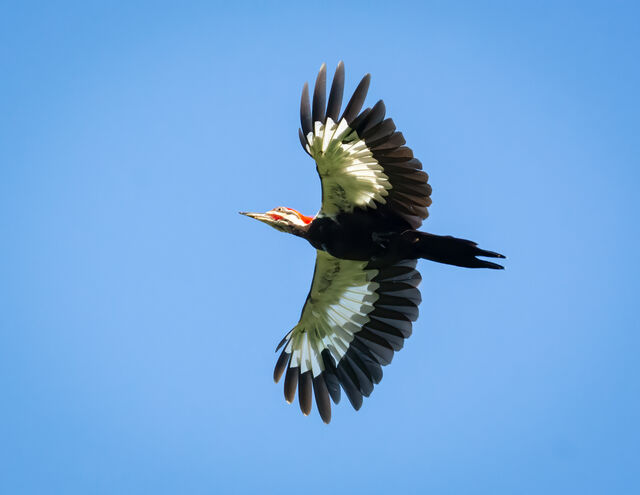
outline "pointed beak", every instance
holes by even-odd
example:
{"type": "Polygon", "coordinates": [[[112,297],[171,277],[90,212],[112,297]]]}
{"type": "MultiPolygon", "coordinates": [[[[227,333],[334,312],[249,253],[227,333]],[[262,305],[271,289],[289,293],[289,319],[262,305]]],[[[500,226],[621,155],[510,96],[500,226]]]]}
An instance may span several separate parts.
{"type": "Polygon", "coordinates": [[[242,212],[239,212],[239,214],[265,222],[273,219],[267,215],[263,213],[242,212]]]}

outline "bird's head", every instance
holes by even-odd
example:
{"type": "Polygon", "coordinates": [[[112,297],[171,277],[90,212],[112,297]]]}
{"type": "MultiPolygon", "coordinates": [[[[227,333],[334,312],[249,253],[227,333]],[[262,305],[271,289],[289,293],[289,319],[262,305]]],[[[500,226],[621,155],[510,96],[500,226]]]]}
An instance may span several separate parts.
{"type": "Polygon", "coordinates": [[[280,231],[290,233],[299,234],[305,230],[314,218],[303,215],[299,212],[293,209],[285,207],[278,207],[264,213],[238,212],[241,214],[258,220],[280,231]]]}

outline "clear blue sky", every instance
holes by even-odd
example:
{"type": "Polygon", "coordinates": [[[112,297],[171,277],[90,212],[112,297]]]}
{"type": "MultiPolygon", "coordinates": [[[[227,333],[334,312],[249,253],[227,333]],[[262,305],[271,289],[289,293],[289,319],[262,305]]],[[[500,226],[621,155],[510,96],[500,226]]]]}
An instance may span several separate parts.
{"type": "Polygon", "coordinates": [[[639,494],[639,228],[637,198],[640,174],[640,61],[639,7],[632,2],[428,2],[355,2],[327,3],[137,3],[136,7],[82,2],[4,2],[0,8],[0,488],[1,494],[328,493],[545,494],[639,494]],[[349,91],[366,71],[372,73],[371,102],[380,97],[431,176],[434,203],[425,230],[473,239],[508,256],[505,272],[465,270],[421,261],[423,304],[413,335],[385,372],[385,378],[357,414],[345,402],[336,407],[330,427],[283,401],[282,386],[272,384],[275,345],[296,322],[310,284],[315,254],[310,246],[236,214],[240,210],[264,211],[283,204],[313,215],[319,207],[320,189],[312,161],[302,151],[297,138],[299,94],[304,81],[313,79],[322,61],[332,70],[344,59],[349,91]]]}

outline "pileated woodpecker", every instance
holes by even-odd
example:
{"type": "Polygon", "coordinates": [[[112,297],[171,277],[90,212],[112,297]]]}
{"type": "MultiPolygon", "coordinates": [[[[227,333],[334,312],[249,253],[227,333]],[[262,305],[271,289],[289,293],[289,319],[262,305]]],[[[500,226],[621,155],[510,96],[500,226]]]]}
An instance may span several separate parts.
{"type": "Polygon", "coordinates": [[[301,125],[299,136],[303,149],[315,160],[322,187],[322,207],[315,217],[306,216],[291,208],[277,207],[265,213],[240,213],[261,221],[277,229],[306,239],[318,251],[313,279],[299,322],[282,340],[275,351],[283,348],[275,366],[274,379],[276,384],[285,373],[284,394],[287,403],[293,402],[297,388],[300,407],[305,416],[310,413],[313,393],[321,419],[328,424],[331,418],[330,397],[337,405],[343,389],[356,411],[382,377],[382,366],[387,365],[412,332],[412,324],[418,316],[420,274],[416,269],[417,258],[464,267],[500,269],[504,267],[476,257],[505,258],[499,253],[479,249],[473,241],[417,231],[428,214],[431,190],[427,175],[391,119],[386,119],[383,101],[361,111],[369,86],[370,74],[365,74],[340,117],[344,85],[344,64],[339,62],[326,102],[326,65],[322,65],[316,80],[312,103],[310,107],[308,84],[304,84],[300,109],[301,125]]]}

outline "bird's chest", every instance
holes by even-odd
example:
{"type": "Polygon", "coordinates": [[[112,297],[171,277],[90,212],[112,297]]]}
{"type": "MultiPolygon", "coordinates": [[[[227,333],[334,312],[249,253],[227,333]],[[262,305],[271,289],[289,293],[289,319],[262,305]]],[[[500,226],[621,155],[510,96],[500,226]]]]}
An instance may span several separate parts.
{"type": "Polygon", "coordinates": [[[317,218],[310,227],[307,238],[315,248],[325,251],[338,258],[356,260],[369,260],[380,255],[384,249],[381,235],[366,222],[351,221],[342,219],[327,218],[317,218]]]}

